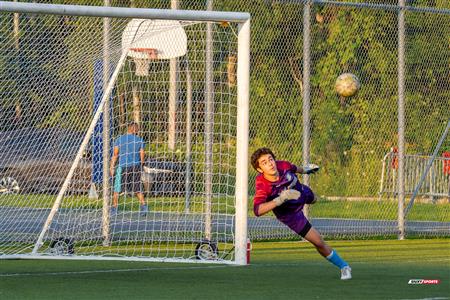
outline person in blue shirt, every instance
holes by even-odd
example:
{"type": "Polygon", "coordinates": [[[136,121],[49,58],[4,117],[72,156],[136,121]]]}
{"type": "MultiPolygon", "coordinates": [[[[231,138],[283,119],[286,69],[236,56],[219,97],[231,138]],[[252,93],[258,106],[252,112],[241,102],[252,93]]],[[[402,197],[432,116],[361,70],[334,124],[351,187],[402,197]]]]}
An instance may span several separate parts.
{"type": "Polygon", "coordinates": [[[139,200],[140,204],[140,212],[144,217],[149,209],[145,201],[143,184],[141,178],[142,168],[144,163],[145,155],[144,149],[145,145],[143,139],[138,136],[139,126],[137,123],[130,123],[127,128],[127,133],[118,137],[114,142],[113,147],[113,154],[110,166],[110,173],[114,180],[113,204],[111,208],[111,214],[116,214],[117,211],[119,195],[126,186],[134,192],[139,200]]]}

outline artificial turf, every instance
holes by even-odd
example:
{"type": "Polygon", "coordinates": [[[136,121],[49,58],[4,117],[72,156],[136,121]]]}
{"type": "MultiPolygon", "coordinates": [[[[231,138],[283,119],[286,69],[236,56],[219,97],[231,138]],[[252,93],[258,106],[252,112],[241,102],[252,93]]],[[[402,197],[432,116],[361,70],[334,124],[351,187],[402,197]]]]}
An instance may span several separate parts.
{"type": "Polygon", "coordinates": [[[450,239],[401,240],[332,241],[328,242],[352,265],[354,279],[342,282],[339,278],[339,270],[320,257],[307,242],[262,242],[253,244],[252,259],[251,266],[242,266],[110,261],[18,260],[0,260],[0,299],[423,299],[427,298],[450,299],[450,239]],[[408,285],[409,279],[438,279],[441,283],[433,285],[408,285]]]}

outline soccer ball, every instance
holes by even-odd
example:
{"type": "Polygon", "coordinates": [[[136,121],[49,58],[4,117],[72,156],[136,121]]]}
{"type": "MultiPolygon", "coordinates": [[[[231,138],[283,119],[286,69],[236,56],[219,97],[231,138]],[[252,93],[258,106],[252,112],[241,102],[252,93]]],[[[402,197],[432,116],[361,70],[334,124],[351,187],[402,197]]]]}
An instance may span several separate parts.
{"type": "Polygon", "coordinates": [[[335,89],[338,95],[342,96],[343,97],[350,97],[356,94],[360,88],[360,84],[359,80],[354,74],[350,73],[342,73],[336,80],[335,85],[335,89]]]}

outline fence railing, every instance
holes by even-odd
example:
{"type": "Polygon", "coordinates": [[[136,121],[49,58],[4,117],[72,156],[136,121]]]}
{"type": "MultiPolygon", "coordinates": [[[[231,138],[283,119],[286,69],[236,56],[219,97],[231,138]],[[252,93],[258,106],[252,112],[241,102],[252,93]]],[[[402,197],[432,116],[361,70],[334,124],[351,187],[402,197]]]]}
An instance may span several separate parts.
{"type": "MultiPolygon", "coordinates": [[[[448,166],[450,165],[450,158],[444,157],[437,157],[433,162],[427,177],[419,191],[418,196],[420,196],[425,200],[427,199],[433,203],[443,198],[450,202],[450,171],[448,166]]],[[[398,167],[398,153],[394,150],[387,153],[383,158],[382,171],[380,183],[379,197],[380,201],[384,197],[395,197],[398,192],[398,183],[397,179],[398,167]]],[[[425,171],[430,156],[416,155],[405,155],[405,195],[412,195],[422,175],[425,171]]]]}

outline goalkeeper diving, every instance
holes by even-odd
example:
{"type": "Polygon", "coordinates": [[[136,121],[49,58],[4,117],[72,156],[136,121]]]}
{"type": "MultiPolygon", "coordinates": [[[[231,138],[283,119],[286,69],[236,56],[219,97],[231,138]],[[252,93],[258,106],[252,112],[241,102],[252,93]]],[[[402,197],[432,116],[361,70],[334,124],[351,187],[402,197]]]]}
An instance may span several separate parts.
{"type": "Polygon", "coordinates": [[[253,153],[251,157],[251,163],[254,169],[259,173],[256,177],[255,183],[254,212],[256,216],[260,216],[272,211],[278,220],[282,222],[297,234],[314,245],[318,252],[330,262],[338,267],[341,271],[341,279],[346,280],[351,279],[351,267],[338,254],[338,253],[327,245],[320,234],[310,223],[303,213],[303,208],[305,204],[313,204],[316,200],[313,191],[307,186],[300,183],[295,173],[306,174],[311,174],[316,172],[320,169],[317,165],[297,166],[287,161],[277,161],[275,156],[269,148],[260,148],[253,153]]]}

